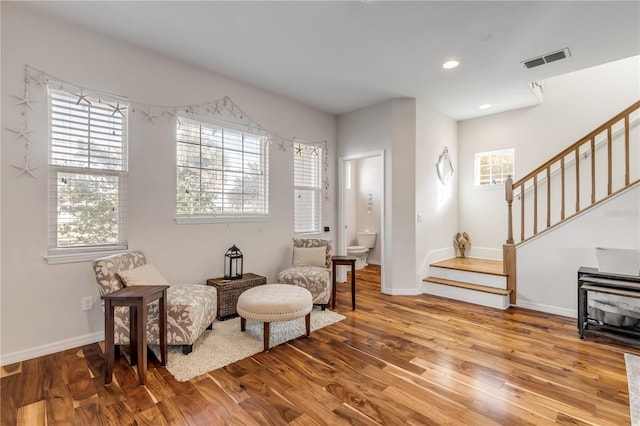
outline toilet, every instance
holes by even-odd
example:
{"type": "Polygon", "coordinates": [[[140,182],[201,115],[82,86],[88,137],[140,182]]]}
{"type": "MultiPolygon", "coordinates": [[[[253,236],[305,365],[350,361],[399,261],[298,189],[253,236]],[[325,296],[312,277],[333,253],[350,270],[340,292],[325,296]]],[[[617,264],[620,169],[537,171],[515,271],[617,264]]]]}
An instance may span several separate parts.
{"type": "Polygon", "coordinates": [[[356,264],[355,262],[356,269],[361,269],[368,265],[366,261],[370,249],[374,248],[376,243],[376,238],[377,234],[372,232],[366,231],[361,232],[357,232],[357,245],[347,247],[347,255],[356,257],[356,264]]]}

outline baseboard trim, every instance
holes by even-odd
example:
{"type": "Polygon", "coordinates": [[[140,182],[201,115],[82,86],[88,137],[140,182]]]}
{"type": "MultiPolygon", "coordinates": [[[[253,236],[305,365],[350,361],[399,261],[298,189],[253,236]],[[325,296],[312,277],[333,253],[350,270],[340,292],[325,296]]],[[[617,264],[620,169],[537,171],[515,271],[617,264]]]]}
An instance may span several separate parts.
{"type": "Polygon", "coordinates": [[[421,293],[420,289],[398,289],[384,288],[380,291],[384,294],[395,296],[416,296],[420,294],[422,294],[421,293]]]}
{"type": "Polygon", "coordinates": [[[56,342],[28,349],[0,355],[0,366],[4,366],[10,364],[27,360],[41,356],[47,355],[69,349],[97,342],[104,340],[104,331],[94,333],[63,340],[56,342]]]}
{"type": "Polygon", "coordinates": [[[515,306],[534,310],[547,313],[568,317],[577,319],[577,310],[568,309],[550,305],[543,304],[532,302],[522,301],[518,300],[515,306]]]}
{"type": "Polygon", "coordinates": [[[467,254],[468,257],[478,258],[492,260],[496,260],[503,261],[503,249],[501,248],[497,249],[484,247],[472,247],[467,254]]]}

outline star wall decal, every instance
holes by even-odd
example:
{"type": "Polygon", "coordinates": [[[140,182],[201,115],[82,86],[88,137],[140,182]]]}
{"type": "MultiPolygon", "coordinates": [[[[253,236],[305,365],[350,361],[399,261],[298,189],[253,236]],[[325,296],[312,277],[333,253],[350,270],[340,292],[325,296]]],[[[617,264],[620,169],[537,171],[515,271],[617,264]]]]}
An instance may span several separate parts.
{"type": "Polygon", "coordinates": [[[120,105],[118,101],[116,104],[117,105],[113,105],[108,103],[106,104],[108,105],[114,109],[114,110],[111,115],[114,116],[115,116],[116,113],[118,113],[123,117],[124,117],[124,113],[122,112],[128,107],[124,105],[120,105]]]}
{"type": "Polygon", "coordinates": [[[170,120],[175,119],[178,125],[181,125],[181,122],[180,122],[176,111],[175,111],[168,110],[163,112],[163,115],[166,114],[169,116],[169,121],[172,121],[170,120]]]}
{"type": "Polygon", "coordinates": [[[14,105],[18,106],[21,105],[26,105],[31,110],[33,110],[33,107],[32,102],[38,102],[38,100],[31,98],[28,90],[25,90],[24,96],[12,95],[15,97],[21,100],[14,105]]]}
{"type": "Polygon", "coordinates": [[[30,75],[30,76],[34,81],[31,86],[34,87],[38,85],[42,87],[44,89],[46,89],[46,85],[48,84],[48,79],[45,75],[45,74],[41,72],[39,74],[37,78],[30,75]]]}
{"type": "Polygon", "coordinates": [[[311,151],[314,155],[318,156],[319,152],[317,151],[319,151],[319,147],[315,146],[312,149],[311,147],[311,151]]]}
{"type": "Polygon", "coordinates": [[[87,100],[87,96],[82,90],[80,94],[73,94],[78,97],[78,101],[77,99],[76,105],[79,105],[81,101],[84,101],[87,105],[91,106],[92,104],[88,98],[87,100]]]}
{"type": "Polygon", "coordinates": [[[21,138],[23,138],[29,142],[32,142],[29,136],[29,134],[33,132],[33,131],[28,129],[27,127],[27,123],[23,122],[21,129],[5,128],[8,130],[17,134],[17,135],[14,141],[18,141],[21,138]]]}
{"type": "Polygon", "coordinates": [[[156,123],[155,119],[160,117],[157,115],[152,113],[151,109],[149,109],[149,112],[143,110],[142,112],[145,114],[144,122],[149,121],[153,123],[153,124],[157,124],[156,123]]]}
{"type": "Polygon", "coordinates": [[[23,175],[23,174],[27,174],[34,178],[36,177],[33,171],[39,168],[39,166],[33,167],[31,165],[29,161],[27,160],[26,159],[24,165],[21,165],[11,164],[11,166],[21,171],[15,176],[17,178],[23,175]]]}
{"type": "Polygon", "coordinates": [[[298,155],[302,155],[302,151],[303,149],[302,145],[296,145],[295,148],[295,154],[298,155]]]}

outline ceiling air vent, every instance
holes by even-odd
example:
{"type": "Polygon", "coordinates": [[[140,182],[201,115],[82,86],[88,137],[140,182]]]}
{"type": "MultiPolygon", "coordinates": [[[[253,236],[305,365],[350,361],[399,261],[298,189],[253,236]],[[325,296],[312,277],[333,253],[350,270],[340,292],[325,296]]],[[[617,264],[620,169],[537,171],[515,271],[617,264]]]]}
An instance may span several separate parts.
{"type": "Polygon", "coordinates": [[[559,60],[564,59],[571,56],[568,48],[564,48],[564,49],[554,52],[549,53],[539,57],[534,58],[521,62],[525,68],[529,69],[535,67],[559,60]]]}

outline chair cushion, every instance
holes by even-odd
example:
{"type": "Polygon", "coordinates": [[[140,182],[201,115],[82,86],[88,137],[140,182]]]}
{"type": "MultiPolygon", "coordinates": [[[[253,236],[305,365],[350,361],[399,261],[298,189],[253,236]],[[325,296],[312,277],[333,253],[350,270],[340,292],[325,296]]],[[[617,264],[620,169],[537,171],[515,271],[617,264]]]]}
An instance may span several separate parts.
{"type": "Polygon", "coordinates": [[[291,284],[305,288],[311,292],[314,304],[327,304],[330,298],[332,285],[331,280],[331,273],[330,269],[318,267],[291,267],[284,270],[277,275],[277,283],[291,284]]]}
{"type": "Polygon", "coordinates": [[[140,251],[131,251],[124,253],[97,259],[92,263],[97,283],[99,287],[100,294],[103,295],[119,290],[124,286],[117,272],[133,269],[146,264],[146,256],[140,251]]]}
{"type": "Polygon", "coordinates": [[[131,270],[123,271],[118,272],[118,275],[122,281],[125,287],[132,286],[159,285],[170,285],[162,275],[157,270],[153,264],[144,264],[146,265],[139,266],[131,270]]]}
{"type": "MultiPolygon", "coordinates": [[[[214,287],[197,284],[171,286],[167,291],[167,336],[169,345],[178,345],[193,344],[207,327],[213,322],[217,313],[217,292],[214,287]]],[[[130,322],[128,307],[116,307],[114,343],[118,345],[123,344],[129,344],[130,322]]],[[[159,309],[158,302],[154,301],[147,306],[147,339],[149,344],[159,344],[159,309]]]]}
{"type": "Polygon", "coordinates": [[[326,262],[325,258],[326,254],[326,247],[293,247],[293,259],[292,263],[294,267],[304,266],[317,267],[324,267],[326,262]]]}
{"type": "Polygon", "coordinates": [[[293,247],[324,247],[326,251],[325,262],[324,268],[331,268],[332,245],[332,241],[330,239],[318,238],[293,238],[293,247]]]}

